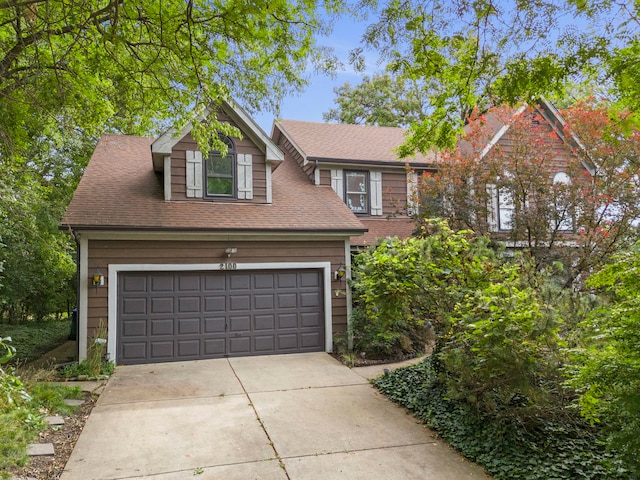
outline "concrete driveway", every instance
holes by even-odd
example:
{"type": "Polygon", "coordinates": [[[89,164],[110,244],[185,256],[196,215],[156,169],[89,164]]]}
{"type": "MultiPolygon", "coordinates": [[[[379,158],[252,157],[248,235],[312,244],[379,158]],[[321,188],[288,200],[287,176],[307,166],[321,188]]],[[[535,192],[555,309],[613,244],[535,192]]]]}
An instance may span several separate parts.
{"type": "Polygon", "coordinates": [[[365,378],[375,373],[370,369],[349,369],[325,353],[251,357],[118,367],[91,414],[60,480],[151,479],[155,480],[212,479],[237,480],[257,479],[266,480],[360,479],[447,480],[488,478],[479,467],[466,461],[435,437],[431,431],[375,390],[365,378]]]}

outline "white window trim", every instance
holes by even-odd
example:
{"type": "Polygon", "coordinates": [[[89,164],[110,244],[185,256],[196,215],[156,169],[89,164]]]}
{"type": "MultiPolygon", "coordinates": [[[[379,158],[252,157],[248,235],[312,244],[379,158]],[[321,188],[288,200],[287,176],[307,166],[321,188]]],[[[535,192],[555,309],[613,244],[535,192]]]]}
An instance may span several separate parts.
{"type": "MultiPolygon", "coordinates": [[[[207,263],[205,264],[110,264],[108,272],[108,328],[107,359],[115,361],[117,357],[117,335],[118,293],[119,277],[120,272],[146,272],[169,271],[173,272],[190,271],[223,271],[220,263],[207,263]]],[[[237,271],[266,270],[276,270],[317,269],[322,270],[323,278],[325,337],[325,352],[332,352],[333,347],[332,338],[332,316],[331,262],[282,262],[280,263],[237,263],[237,271]]],[[[79,323],[85,327],[79,329],[80,360],[85,359],[87,354],[87,326],[86,305],[80,305],[84,310],[84,322],[79,323]]],[[[83,272],[86,281],[81,283],[86,289],[88,284],[88,269],[84,267],[83,272]]]]}
{"type": "Polygon", "coordinates": [[[508,189],[503,189],[502,194],[500,187],[496,188],[497,204],[497,223],[498,231],[505,232],[513,231],[513,218],[515,217],[516,207],[513,197],[513,192],[509,192],[508,189]],[[503,218],[502,212],[511,211],[511,220],[509,226],[503,226],[503,218]],[[508,199],[508,201],[503,201],[503,198],[508,199]]]}
{"type": "Polygon", "coordinates": [[[266,173],[266,202],[269,204],[273,203],[272,202],[272,166],[271,162],[267,162],[265,165],[266,173]]]}
{"type": "Polygon", "coordinates": [[[490,232],[495,232],[499,231],[498,226],[498,192],[497,188],[495,184],[487,184],[486,189],[487,190],[489,206],[488,211],[488,216],[487,220],[488,224],[488,228],[490,232]]]}
{"type": "MultiPolygon", "coordinates": [[[[347,205],[352,212],[357,215],[372,215],[372,197],[371,186],[372,188],[371,172],[367,170],[348,169],[344,169],[343,172],[344,177],[343,182],[344,191],[343,200],[347,205]],[[367,187],[367,191],[365,193],[367,201],[366,208],[364,212],[357,212],[351,209],[348,203],[347,187],[348,181],[347,183],[346,177],[348,173],[353,173],[364,174],[366,178],[365,181],[365,186],[367,187]]],[[[352,192],[356,194],[361,194],[361,192],[352,192]]],[[[381,203],[380,208],[381,210],[381,203]]]]}
{"type": "MultiPolygon", "coordinates": [[[[568,210],[564,213],[569,216],[564,218],[558,223],[554,217],[551,227],[559,232],[571,233],[575,231],[575,219],[568,210]]],[[[559,171],[554,176],[552,181],[553,185],[561,184],[566,185],[572,185],[572,178],[564,171],[559,171]]],[[[557,202],[554,206],[555,213],[558,214],[558,205],[557,202]]],[[[567,210],[564,207],[563,210],[567,210]]]]}
{"type": "Polygon", "coordinates": [[[172,179],[171,168],[171,156],[169,155],[164,156],[163,165],[164,192],[165,201],[171,201],[171,183],[172,179]]]}

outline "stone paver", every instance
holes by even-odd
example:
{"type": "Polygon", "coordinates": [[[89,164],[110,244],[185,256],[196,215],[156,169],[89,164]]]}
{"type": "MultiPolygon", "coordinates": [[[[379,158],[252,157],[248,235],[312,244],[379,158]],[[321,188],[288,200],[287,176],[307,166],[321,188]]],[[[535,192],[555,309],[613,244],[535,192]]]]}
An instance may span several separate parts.
{"type": "Polygon", "coordinates": [[[77,407],[81,406],[84,402],[84,400],[80,399],[65,399],[64,402],[66,405],[71,406],[77,407]]]}
{"type": "Polygon", "coordinates": [[[49,425],[55,426],[64,424],[64,418],[59,416],[48,416],[45,418],[45,422],[49,425]]]}
{"type": "Polygon", "coordinates": [[[55,455],[53,443],[43,443],[41,444],[29,444],[27,447],[27,456],[40,456],[55,455]]]}

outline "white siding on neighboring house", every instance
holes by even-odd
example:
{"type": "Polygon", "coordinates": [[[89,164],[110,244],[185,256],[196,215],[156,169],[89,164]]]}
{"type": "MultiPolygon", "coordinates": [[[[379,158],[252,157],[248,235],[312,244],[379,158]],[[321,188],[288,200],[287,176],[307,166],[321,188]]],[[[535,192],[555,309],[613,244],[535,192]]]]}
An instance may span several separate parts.
{"type": "Polygon", "coordinates": [[[186,150],[186,196],[190,198],[201,198],[203,195],[203,189],[202,185],[203,181],[203,170],[202,153],[199,151],[192,151],[186,150]]]}

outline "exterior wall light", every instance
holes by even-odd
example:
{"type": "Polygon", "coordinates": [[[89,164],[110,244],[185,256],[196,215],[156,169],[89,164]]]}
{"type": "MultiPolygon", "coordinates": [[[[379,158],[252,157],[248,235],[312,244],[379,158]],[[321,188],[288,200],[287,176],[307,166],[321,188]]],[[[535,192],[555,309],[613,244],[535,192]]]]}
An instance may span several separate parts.
{"type": "Polygon", "coordinates": [[[92,285],[96,287],[105,285],[104,284],[104,276],[100,271],[98,267],[97,266],[91,278],[91,281],[92,285]]]}
{"type": "Polygon", "coordinates": [[[227,257],[231,257],[233,254],[237,253],[237,248],[235,247],[229,247],[224,249],[224,251],[227,256],[227,257]]]}
{"type": "Polygon", "coordinates": [[[336,281],[337,280],[342,281],[346,274],[346,270],[344,265],[342,263],[334,273],[336,281]]]}

